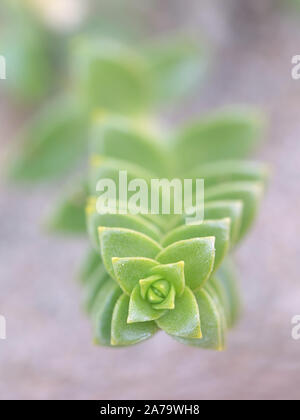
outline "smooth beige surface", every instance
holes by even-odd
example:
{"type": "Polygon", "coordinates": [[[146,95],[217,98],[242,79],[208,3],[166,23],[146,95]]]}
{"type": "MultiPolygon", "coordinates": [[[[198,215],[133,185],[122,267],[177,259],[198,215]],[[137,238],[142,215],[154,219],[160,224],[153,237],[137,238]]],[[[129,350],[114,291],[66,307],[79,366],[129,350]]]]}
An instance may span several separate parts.
{"type": "MultiPolygon", "coordinates": [[[[273,179],[256,226],[237,254],[245,306],[242,321],[229,337],[228,351],[221,353],[211,353],[180,345],[161,333],[152,340],[136,347],[119,350],[94,347],[91,343],[90,325],[79,308],[80,290],[73,278],[85,247],[85,241],[62,240],[42,234],[39,224],[59,194],[55,187],[42,187],[26,190],[2,184],[0,199],[0,313],[7,317],[7,341],[0,341],[0,398],[17,399],[49,398],[118,399],[159,399],[300,398],[300,343],[291,339],[291,318],[300,312],[300,186],[300,83],[291,79],[291,56],[300,53],[300,16],[284,16],[270,10],[268,1],[252,2],[260,7],[240,6],[236,1],[234,10],[224,10],[224,1],[204,2],[203,9],[194,2],[190,18],[186,9],[182,17],[186,27],[205,32],[216,49],[216,62],[206,84],[184,108],[184,117],[178,111],[169,118],[177,123],[187,116],[228,103],[248,103],[261,106],[270,117],[271,124],[266,143],[257,155],[273,166],[273,179]]],[[[1,130],[2,162],[6,161],[6,154],[12,145],[11,134],[15,129],[14,117],[6,104],[2,104],[0,119],[1,130]]],[[[153,30],[161,25],[154,19],[153,30]]],[[[158,9],[161,2],[154,2],[158,9]]]]}

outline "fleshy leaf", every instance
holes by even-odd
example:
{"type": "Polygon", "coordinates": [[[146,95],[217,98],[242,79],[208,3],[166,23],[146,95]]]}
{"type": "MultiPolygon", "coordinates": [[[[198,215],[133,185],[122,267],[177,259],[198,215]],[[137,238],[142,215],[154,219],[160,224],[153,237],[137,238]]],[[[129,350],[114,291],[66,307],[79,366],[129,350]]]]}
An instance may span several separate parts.
{"type": "Polygon", "coordinates": [[[217,160],[238,159],[242,159],[248,157],[254,150],[261,138],[263,123],[261,115],[255,111],[251,110],[238,110],[234,111],[226,110],[208,116],[197,122],[183,129],[178,137],[175,152],[179,158],[179,162],[184,170],[189,170],[199,164],[217,160]]]}
{"type": "Polygon", "coordinates": [[[65,197],[54,211],[47,221],[46,225],[49,230],[54,232],[66,234],[81,234],[86,232],[86,223],[85,208],[87,196],[87,193],[84,187],[80,187],[77,191],[65,194],[65,197]]]}
{"type": "Polygon", "coordinates": [[[148,68],[142,57],[137,54],[131,49],[116,42],[102,41],[90,37],[85,39],[81,38],[74,46],[74,59],[72,68],[74,69],[74,77],[77,82],[78,89],[81,101],[87,105],[90,109],[104,109],[109,111],[123,114],[133,113],[147,107],[149,100],[148,68]]]}
{"type": "MultiPolygon", "coordinates": [[[[100,180],[104,180],[108,179],[114,182],[116,188],[116,192],[120,193],[114,198],[118,201],[123,202],[120,192],[124,186],[119,184],[123,181],[128,187],[132,181],[143,180],[148,185],[150,185],[151,181],[155,174],[136,164],[125,161],[94,155],[91,159],[91,168],[89,178],[89,187],[91,195],[95,195],[98,194],[97,190],[97,186],[100,180]],[[121,171],[124,171],[124,177],[120,180],[121,171]]],[[[127,191],[127,202],[137,191],[127,191]]],[[[148,193],[148,199],[150,200],[152,194],[148,193]]],[[[149,209],[147,205],[145,209],[149,209]]]]}
{"type": "Polygon", "coordinates": [[[243,202],[236,200],[231,200],[229,201],[215,201],[209,202],[205,204],[205,220],[212,220],[225,218],[229,217],[231,221],[230,232],[230,242],[233,246],[236,243],[240,230],[243,211],[243,202]]]}
{"type": "Polygon", "coordinates": [[[224,285],[222,283],[216,276],[212,276],[207,285],[206,284],[206,289],[212,291],[215,293],[223,310],[227,327],[230,328],[231,326],[231,314],[230,301],[226,290],[224,285]]]}
{"type": "Polygon", "coordinates": [[[159,275],[154,275],[150,276],[146,277],[148,278],[143,278],[139,280],[141,295],[144,299],[146,299],[147,293],[152,284],[159,280],[161,280],[161,276],[159,275]]]}
{"type": "Polygon", "coordinates": [[[84,309],[89,313],[91,312],[98,293],[107,280],[111,281],[102,263],[95,271],[91,277],[88,280],[84,287],[84,297],[83,301],[84,305],[84,309]]]}
{"type": "Polygon", "coordinates": [[[67,172],[72,167],[82,158],[82,154],[87,146],[86,141],[87,126],[85,117],[81,110],[66,100],[63,100],[47,106],[34,120],[25,131],[23,135],[24,139],[24,144],[21,148],[19,156],[11,169],[11,175],[13,179],[20,181],[38,181],[57,177],[67,172]]]}
{"type": "Polygon", "coordinates": [[[220,323],[221,321],[220,328],[220,342],[223,343],[223,348],[225,348],[226,337],[228,326],[226,320],[226,315],[222,302],[223,297],[220,299],[218,291],[217,292],[213,286],[209,283],[205,286],[205,291],[209,294],[217,308],[220,315],[220,323]]]}
{"type": "Polygon", "coordinates": [[[100,227],[99,230],[101,253],[104,264],[111,277],[115,278],[115,275],[112,264],[112,258],[119,257],[117,258],[132,257],[142,257],[154,259],[161,250],[161,246],[156,242],[147,236],[141,233],[132,230],[115,228],[108,228],[100,227]]]}
{"type": "Polygon", "coordinates": [[[1,26],[1,53],[6,58],[7,64],[7,78],[6,83],[10,96],[19,104],[26,106],[38,103],[45,97],[54,86],[55,82],[55,69],[58,63],[53,61],[58,57],[52,51],[58,51],[59,46],[54,44],[54,39],[41,23],[32,13],[28,13],[28,7],[23,7],[24,2],[18,2],[16,6],[19,10],[11,15],[3,16],[13,2],[10,1],[6,2],[5,9],[0,11],[3,18],[3,22],[1,26]]]}
{"type": "Polygon", "coordinates": [[[200,178],[205,180],[205,187],[207,188],[222,183],[246,181],[257,181],[266,182],[269,174],[269,171],[266,165],[256,162],[240,160],[234,161],[228,160],[230,161],[218,161],[202,165],[194,169],[192,173],[188,175],[194,178],[200,178]]]}
{"type": "Polygon", "coordinates": [[[100,116],[95,121],[92,132],[92,137],[90,147],[90,151],[92,155],[98,155],[128,162],[139,166],[157,174],[161,174],[166,164],[166,154],[162,144],[148,134],[146,134],[146,130],[141,130],[133,124],[133,120],[126,119],[118,116],[103,117],[100,112],[100,116]]]}
{"type": "Polygon", "coordinates": [[[157,310],[146,300],[142,298],[139,285],[136,285],[130,297],[129,310],[127,322],[130,324],[139,322],[143,322],[155,320],[159,318],[164,314],[165,310],[157,310]]]}
{"type": "Polygon", "coordinates": [[[169,311],[164,315],[156,321],[157,325],[167,333],[171,335],[174,335],[182,337],[195,338],[201,338],[201,330],[199,312],[197,302],[193,293],[188,287],[186,287],[183,294],[179,297],[176,297],[175,305],[175,309],[169,311]]]}
{"type": "Polygon", "coordinates": [[[204,60],[202,51],[198,44],[186,39],[170,40],[161,40],[153,45],[146,49],[147,58],[149,61],[151,73],[153,80],[153,91],[154,99],[163,103],[176,100],[187,94],[196,84],[204,73],[206,60],[204,60]]]}
{"type": "Polygon", "coordinates": [[[241,303],[240,294],[236,279],[236,275],[231,263],[227,259],[218,272],[217,271],[216,277],[218,278],[219,282],[223,284],[230,302],[230,314],[231,314],[229,326],[231,327],[235,325],[239,319],[241,312],[241,303]]]}
{"type": "Polygon", "coordinates": [[[184,263],[185,262],[181,261],[180,262],[172,264],[170,264],[158,265],[153,268],[152,267],[151,273],[160,275],[170,283],[173,285],[176,292],[177,296],[179,296],[183,293],[185,286],[184,267],[184,263]]]}
{"type": "Polygon", "coordinates": [[[155,309],[160,310],[173,310],[175,307],[175,300],[176,294],[175,289],[173,285],[172,284],[169,293],[167,297],[162,303],[154,304],[151,306],[155,309]]]}
{"type": "Polygon", "coordinates": [[[82,264],[80,268],[79,277],[80,281],[85,284],[95,272],[100,265],[102,264],[101,259],[101,258],[98,251],[97,253],[94,249],[90,249],[87,253],[82,264]]]}
{"type": "Polygon", "coordinates": [[[109,279],[101,286],[101,287],[93,304],[92,313],[92,319],[94,335],[94,340],[96,344],[111,346],[111,338],[112,320],[114,309],[120,296],[123,292],[121,290],[115,282],[109,279]]]}
{"type": "Polygon", "coordinates": [[[233,183],[223,184],[213,187],[207,189],[205,194],[205,198],[207,202],[218,200],[239,200],[243,201],[243,211],[242,220],[239,239],[241,239],[247,232],[251,226],[254,220],[257,213],[259,203],[263,193],[264,187],[262,183],[240,182],[235,182],[233,183]]]}
{"type": "Polygon", "coordinates": [[[117,257],[112,259],[113,268],[114,270],[115,276],[120,286],[124,292],[130,295],[135,287],[141,279],[145,278],[149,273],[152,268],[158,265],[158,263],[151,259],[138,257],[124,258],[119,258],[117,257]]]}
{"type": "Polygon", "coordinates": [[[174,243],[163,250],[161,252],[156,258],[160,263],[165,264],[184,261],[185,284],[190,287],[193,291],[201,288],[208,279],[213,270],[215,257],[215,237],[209,237],[207,238],[195,238],[174,243]]]}
{"type": "Polygon", "coordinates": [[[201,223],[186,225],[179,227],[167,234],[163,240],[162,245],[166,247],[171,244],[179,241],[184,240],[195,238],[208,237],[216,237],[215,244],[216,251],[215,258],[215,262],[214,269],[217,269],[219,267],[227,252],[229,247],[230,231],[230,219],[225,218],[221,220],[205,221],[201,223]]]}
{"type": "MultiPolygon", "coordinates": [[[[206,202],[204,206],[204,220],[217,220],[226,218],[230,218],[231,222],[230,231],[230,243],[232,246],[236,244],[239,234],[241,225],[243,210],[243,201],[239,200],[220,200],[216,201],[206,202]]],[[[185,215],[173,226],[173,230],[174,229],[185,224],[187,215],[185,215]]],[[[195,216],[196,208],[193,212],[189,212],[188,216],[191,217],[195,216]]]]}
{"type": "Polygon", "coordinates": [[[98,249],[99,245],[99,236],[98,229],[100,226],[105,227],[112,227],[124,228],[137,231],[142,233],[159,242],[160,232],[158,228],[153,224],[144,218],[139,215],[125,214],[104,214],[102,215],[96,212],[95,204],[95,200],[90,200],[89,204],[87,207],[86,212],[87,224],[88,232],[94,246],[98,249]]]}
{"type": "Polygon", "coordinates": [[[214,300],[206,290],[202,289],[195,293],[195,298],[196,298],[199,310],[201,322],[202,338],[200,339],[188,339],[179,338],[175,336],[173,337],[184,344],[198,347],[206,349],[211,349],[220,351],[224,350],[225,346],[224,340],[224,331],[222,331],[222,327],[224,327],[224,323],[221,318],[222,314],[219,309],[214,300]]]}
{"type": "Polygon", "coordinates": [[[123,294],[118,300],[115,306],[113,313],[112,321],[111,340],[111,344],[115,346],[126,346],[136,344],[140,342],[150,338],[157,332],[157,328],[156,323],[152,321],[130,324],[127,323],[128,314],[129,310],[129,296],[123,294]]]}

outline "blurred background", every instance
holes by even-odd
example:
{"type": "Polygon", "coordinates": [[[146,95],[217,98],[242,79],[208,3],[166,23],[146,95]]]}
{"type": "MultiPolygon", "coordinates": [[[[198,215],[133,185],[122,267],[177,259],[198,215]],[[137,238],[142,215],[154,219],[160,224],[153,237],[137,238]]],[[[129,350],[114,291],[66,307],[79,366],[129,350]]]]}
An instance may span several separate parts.
{"type": "MultiPolygon", "coordinates": [[[[131,0],[93,1],[79,0],[27,0],[34,20],[41,29],[41,37],[33,36],[34,41],[50,40],[49,55],[37,47],[33,56],[46,71],[39,71],[26,86],[21,85],[26,73],[19,60],[14,67],[16,85],[0,80],[1,173],[0,196],[0,279],[1,283],[0,312],[7,319],[7,341],[0,341],[0,399],[300,399],[300,343],[291,338],[291,318],[300,313],[299,270],[298,257],[300,253],[299,231],[300,195],[299,179],[300,173],[300,120],[299,115],[300,83],[291,78],[291,57],[299,54],[300,12],[296,0],[226,0],[186,0],[131,0]],[[240,323],[230,334],[227,352],[222,353],[207,352],[183,346],[162,333],[140,345],[126,349],[107,349],[92,345],[90,324],[80,308],[81,292],[74,279],[87,244],[87,239],[50,236],[43,229],[43,222],[62,193],[62,182],[22,186],[8,181],[5,173],[8,163],[21,146],[22,139],[19,133],[30,118],[48,101],[68,83],[66,45],[73,36],[94,33],[139,45],[150,40],[186,33],[204,50],[208,65],[205,77],[187,98],[172,107],[167,106],[158,114],[161,120],[171,126],[223,105],[240,104],[254,105],[264,112],[269,122],[265,140],[256,157],[271,164],[273,172],[272,181],[255,227],[237,252],[236,259],[238,265],[244,302],[244,313],[240,323]],[[51,67],[45,64],[51,55],[51,67]]],[[[23,48],[15,28],[20,28],[23,15],[4,2],[1,6],[0,28],[5,30],[0,43],[0,55],[15,48],[14,57],[22,55],[23,48]]]]}

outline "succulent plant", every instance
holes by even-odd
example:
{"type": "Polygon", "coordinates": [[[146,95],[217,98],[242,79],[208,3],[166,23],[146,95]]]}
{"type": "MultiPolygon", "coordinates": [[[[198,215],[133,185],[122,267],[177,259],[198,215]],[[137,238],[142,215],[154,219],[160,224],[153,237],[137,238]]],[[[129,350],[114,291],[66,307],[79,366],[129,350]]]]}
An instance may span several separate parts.
{"type": "MultiPolygon", "coordinates": [[[[104,341],[113,345],[124,345],[135,344],[151,336],[160,329],[173,336],[188,340],[198,345],[203,344],[202,328],[207,332],[208,325],[205,321],[201,327],[199,302],[203,299],[208,299],[208,293],[202,290],[204,284],[213,271],[215,258],[215,237],[194,238],[177,242],[165,248],[147,236],[136,231],[116,228],[99,228],[102,260],[108,275],[117,282],[114,284],[119,296],[114,305],[111,320],[111,329],[104,341]]],[[[97,340],[101,343],[103,338],[99,332],[106,317],[102,311],[102,300],[95,300],[94,309],[95,313],[94,322],[97,340]]],[[[206,314],[210,317],[209,322],[217,324],[217,319],[213,317],[217,312],[217,306],[214,313],[206,314]]],[[[223,344],[216,336],[213,344],[221,348],[223,344]]],[[[216,326],[221,330],[221,325],[216,326]]],[[[107,282],[112,283],[111,279],[107,282]]]]}
{"type": "Polygon", "coordinates": [[[132,345],[152,337],[158,330],[162,330],[182,343],[208,349],[223,350],[226,345],[227,330],[233,326],[239,317],[240,305],[238,290],[229,255],[248,231],[254,220],[268,177],[268,170],[264,164],[242,160],[256,147],[261,128],[261,118],[253,112],[230,112],[226,111],[209,116],[171,136],[169,143],[156,142],[154,135],[142,131],[129,121],[112,116],[95,122],[90,148],[93,158],[88,184],[91,195],[86,210],[88,231],[93,247],[87,258],[82,275],[85,293],[85,306],[92,320],[95,342],[102,345],[123,346],[132,345]],[[205,182],[205,204],[203,221],[187,224],[185,215],[121,214],[98,214],[96,207],[96,182],[102,178],[110,178],[118,185],[119,170],[127,170],[129,179],[143,178],[148,184],[153,177],[164,176],[168,178],[180,174],[180,178],[203,178],[205,182]]]}
{"type": "MultiPolygon", "coordinates": [[[[28,128],[26,145],[12,171],[15,178],[32,181],[61,176],[90,154],[90,170],[63,200],[51,219],[51,228],[56,231],[85,234],[87,229],[92,247],[84,262],[81,276],[85,297],[85,307],[91,319],[96,343],[109,346],[126,346],[135,344],[153,336],[157,331],[162,330],[182,343],[208,349],[223,350],[226,344],[227,330],[235,325],[240,313],[240,303],[237,285],[230,255],[252,226],[267,179],[267,168],[260,163],[243,160],[253,153],[259,143],[263,121],[260,114],[249,109],[227,110],[211,114],[170,133],[160,129],[159,124],[151,119],[149,111],[170,100],[181,97],[196,79],[199,60],[194,48],[181,45],[179,49],[163,45],[138,52],[116,44],[99,43],[94,41],[78,41],[75,47],[73,83],[68,96],[54,101],[28,128]],[[187,223],[187,217],[192,213],[175,214],[173,207],[167,216],[159,207],[157,215],[150,212],[105,214],[97,211],[97,184],[99,180],[110,179],[119,191],[119,171],[126,171],[128,180],[143,180],[148,187],[153,179],[191,179],[193,184],[200,178],[205,180],[204,218],[199,222],[187,223]]],[[[127,198],[134,199],[134,191],[130,191],[127,198]]],[[[149,200],[144,207],[149,211],[149,200]]]]}

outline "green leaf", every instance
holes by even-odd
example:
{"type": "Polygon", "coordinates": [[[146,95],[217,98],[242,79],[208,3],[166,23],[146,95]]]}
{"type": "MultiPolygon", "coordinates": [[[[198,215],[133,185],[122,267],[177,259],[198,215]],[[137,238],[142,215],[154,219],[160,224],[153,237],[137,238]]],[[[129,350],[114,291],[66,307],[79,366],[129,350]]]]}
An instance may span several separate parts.
{"type": "Polygon", "coordinates": [[[156,242],[144,234],[132,230],[117,228],[104,228],[99,228],[99,232],[101,251],[103,261],[106,268],[111,277],[115,278],[115,275],[112,264],[112,258],[116,257],[120,258],[127,257],[144,257],[154,259],[161,250],[161,246],[156,242]]]}
{"type": "Polygon", "coordinates": [[[229,326],[232,327],[236,324],[240,317],[242,307],[239,289],[236,278],[236,274],[234,269],[232,265],[228,259],[227,259],[220,269],[216,275],[219,282],[223,284],[224,287],[227,294],[228,299],[230,303],[230,321],[229,326]]]}
{"type": "MultiPolygon", "coordinates": [[[[149,276],[140,280],[139,283],[140,284],[141,296],[145,299],[147,298],[148,292],[152,285],[156,284],[157,282],[162,280],[163,282],[163,286],[162,284],[163,291],[165,291],[166,285],[165,281],[162,279],[161,275],[157,274],[155,274],[150,276],[149,276]]],[[[157,300],[157,293],[153,294],[153,289],[151,292],[151,297],[155,300],[157,300]]]]}
{"type": "MultiPolygon", "coordinates": [[[[92,156],[91,163],[91,168],[89,180],[89,185],[90,191],[93,196],[97,193],[97,185],[99,181],[104,179],[108,179],[112,180],[115,184],[117,193],[123,186],[120,187],[120,182],[124,181],[129,185],[131,181],[135,181],[136,179],[140,179],[145,181],[149,186],[154,175],[138,165],[133,164],[128,162],[99,156],[92,156]],[[126,171],[126,178],[120,180],[120,171],[126,171]]],[[[121,197],[117,194],[116,200],[123,202],[121,197]]],[[[128,200],[135,192],[128,192],[128,200]]],[[[149,199],[151,197],[149,194],[149,199]]]]}
{"type": "Polygon", "coordinates": [[[90,249],[87,253],[81,266],[79,274],[79,278],[82,283],[87,283],[90,278],[96,271],[101,264],[102,264],[101,259],[100,252],[96,252],[94,249],[90,249]]]}
{"type": "Polygon", "coordinates": [[[199,347],[205,349],[210,349],[214,350],[223,351],[225,347],[224,339],[225,333],[222,329],[224,326],[224,319],[222,320],[223,315],[215,301],[207,290],[203,289],[196,292],[195,295],[197,302],[199,310],[201,322],[202,338],[200,339],[185,339],[174,336],[174,338],[184,344],[199,347]]]}
{"type": "Polygon", "coordinates": [[[112,261],[115,277],[124,292],[130,295],[135,287],[141,279],[147,277],[152,268],[159,264],[155,261],[147,258],[134,257],[132,258],[113,258],[112,261]]]}
{"type": "MultiPolygon", "coordinates": [[[[232,246],[236,244],[239,234],[241,225],[243,210],[243,201],[239,200],[222,200],[218,201],[214,201],[205,203],[204,208],[204,220],[218,220],[226,218],[230,218],[231,222],[230,227],[230,243],[232,246]]],[[[174,225],[174,229],[185,224],[187,215],[185,215],[174,225]]],[[[193,214],[189,214],[189,217],[193,217],[195,214],[196,208],[193,214]]]]}
{"type": "Polygon", "coordinates": [[[175,289],[173,285],[171,285],[169,293],[167,297],[163,302],[155,304],[152,305],[153,308],[157,310],[174,310],[175,306],[175,300],[176,294],[175,289]]]}
{"type": "Polygon", "coordinates": [[[231,221],[230,230],[230,242],[233,246],[236,242],[240,231],[243,211],[243,202],[238,200],[231,200],[229,201],[214,201],[205,203],[205,220],[223,219],[229,217],[231,221]]]}
{"type": "Polygon", "coordinates": [[[150,321],[155,320],[159,318],[164,315],[165,311],[163,310],[156,310],[147,300],[143,299],[141,295],[140,286],[136,285],[130,297],[129,310],[128,316],[127,323],[131,324],[134,323],[150,321]]]}
{"type": "Polygon", "coordinates": [[[104,266],[101,264],[90,277],[86,283],[84,289],[84,300],[83,298],[84,305],[84,309],[89,313],[91,312],[98,293],[107,280],[111,281],[105,270],[104,266]]]}
{"type": "Polygon", "coordinates": [[[102,41],[91,37],[87,39],[80,38],[74,45],[73,64],[74,73],[73,77],[76,82],[81,101],[87,105],[89,109],[93,110],[98,108],[122,114],[127,114],[136,112],[146,108],[149,102],[149,90],[148,67],[142,56],[139,56],[136,52],[125,46],[113,41],[102,41]]]}
{"type": "Polygon", "coordinates": [[[46,32],[42,26],[31,15],[22,13],[16,13],[6,18],[11,20],[3,32],[4,20],[1,26],[1,34],[0,49],[7,62],[7,72],[8,76],[5,84],[11,96],[19,103],[30,104],[37,103],[47,95],[54,84],[55,77],[52,50],[54,46],[50,34],[46,32]]]}
{"type": "Polygon", "coordinates": [[[118,300],[116,305],[114,309],[112,321],[111,340],[111,344],[115,346],[126,346],[136,344],[147,339],[151,338],[157,331],[157,326],[153,321],[130,324],[127,323],[128,314],[129,310],[129,296],[123,294],[118,300]]]}
{"type": "Polygon", "coordinates": [[[112,337],[111,330],[112,332],[112,323],[113,313],[119,298],[121,296],[122,292],[116,283],[109,278],[102,287],[101,287],[93,305],[92,316],[92,320],[94,335],[94,340],[96,344],[110,346],[112,337]]]}
{"type": "Polygon", "coordinates": [[[181,296],[184,291],[185,287],[184,267],[184,263],[185,262],[181,261],[173,264],[158,265],[152,268],[151,273],[161,275],[162,278],[166,280],[173,285],[177,296],[181,296]]]}
{"type": "Polygon", "coordinates": [[[205,289],[210,296],[214,302],[217,308],[220,315],[220,322],[221,320],[220,331],[221,335],[220,336],[220,342],[223,343],[223,349],[225,349],[226,338],[228,326],[226,320],[226,315],[222,301],[223,297],[220,299],[218,292],[215,289],[209,282],[205,287],[205,289]]]}
{"type": "Polygon", "coordinates": [[[103,116],[100,111],[99,117],[96,117],[92,130],[92,138],[90,144],[90,154],[99,156],[128,162],[132,164],[137,165],[149,171],[160,175],[164,173],[164,169],[167,165],[166,152],[161,143],[144,129],[137,127],[136,121],[117,116],[103,116]]]}
{"type": "Polygon", "coordinates": [[[220,265],[226,254],[228,252],[230,236],[230,219],[226,218],[221,220],[205,221],[201,223],[186,225],[179,227],[175,229],[165,236],[162,242],[163,247],[166,247],[171,244],[180,241],[194,238],[209,237],[215,237],[215,248],[216,248],[214,269],[217,269],[220,265]]]}
{"type": "Polygon", "coordinates": [[[160,239],[160,231],[156,226],[139,215],[125,214],[100,214],[96,212],[95,204],[88,204],[86,211],[87,227],[90,238],[94,246],[97,248],[99,247],[99,239],[98,228],[102,226],[103,227],[115,227],[124,228],[137,231],[144,234],[157,241],[161,240],[160,239]]]}
{"type": "Polygon", "coordinates": [[[83,185],[76,191],[69,192],[65,193],[64,199],[61,201],[48,219],[46,225],[50,232],[54,232],[66,234],[81,234],[86,232],[86,223],[85,208],[87,197],[87,192],[83,185]]]}
{"type": "Polygon", "coordinates": [[[243,161],[233,161],[229,160],[227,161],[221,161],[213,162],[201,165],[193,170],[189,176],[193,178],[204,179],[206,188],[219,184],[238,181],[260,181],[264,183],[267,181],[269,174],[269,170],[267,166],[261,163],[242,160],[243,161]]]}
{"type": "Polygon", "coordinates": [[[149,61],[150,68],[153,81],[153,89],[152,94],[155,100],[159,103],[165,103],[180,99],[194,88],[203,74],[206,66],[206,61],[203,57],[203,51],[199,48],[199,44],[187,39],[165,40],[156,42],[146,49],[146,57],[149,61]]]}
{"type": "Polygon", "coordinates": [[[203,163],[219,160],[227,160],[242,159],[248,157],[254,150],[258,144],[262,133],[262,128],[263,124],[261,115],[255,111],[251,110],[240,110],[234,111],[227,110],[209,115],[201,120],[184,128],[177,138],[176,145],[174,152],[179,159],[179,163],[183,170],[188,170],[203,163]]]}
{"type": "Polygon", "coordinates": [[[224,313],[224,317],[226,322],[226,326],[231,329],[231,313],[230,302],[228,294],[225,287],[219,279],[215,276],[213,276],[209,281],[206,287],[206,290],[209,291],[213,292],[217,297],[222,308],[224,313]]]}
{"type": "Polygon", "coordinates": [[[207,202],[222,200],[241,200],[243,203],[243,213],[239,238],[240,239],[245,235],[251,226],[257,214],[258,206],[264,190],[263,184],[258,182],[254,183],[250,182],[236,182],[232,183],[223,184],[213,187],[207,189],[205,194],[205,198],[207,202]]]}
{"type": "Polygon", "coordinates": [[[81,159],[86,147],[87,135],[87,123],[85,116],[78,107],[65,98],[49,105],[36,117],[22,135],[24,143],[20,148],[21,150],[10,170],[10,175],[14,180],[23,181],[37,181],[59,177],[69,171],[81,159]]]}
{"type": "Polygon", "coordinates": [[[175,305],[175,309],[169,311],[164,315],[156,321],[157,325],[167,333],[171,335],[175,335],[180,337],[197,338],[201,338],[201,332],[199,312],[197,302],[193,293],[190,289],[186,287],[182,296],[176,298],[175,305]]]}
{"type": "Polygon", "coordinates": [[[209,237],[207,238],[195,238],[174,243],[163,250],[161,252],[156,258],[160,263],[165,264],[184,261],[185,284],[190,287],[193,291],[201,288],[208,279],[212,272],[214,266],[215,254],[215,237],[209,237]]]}

